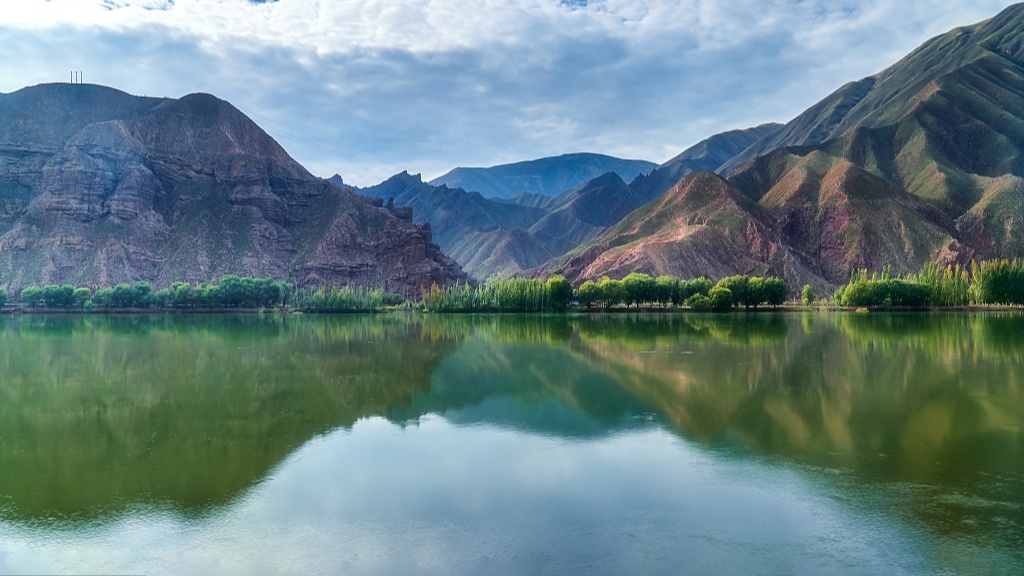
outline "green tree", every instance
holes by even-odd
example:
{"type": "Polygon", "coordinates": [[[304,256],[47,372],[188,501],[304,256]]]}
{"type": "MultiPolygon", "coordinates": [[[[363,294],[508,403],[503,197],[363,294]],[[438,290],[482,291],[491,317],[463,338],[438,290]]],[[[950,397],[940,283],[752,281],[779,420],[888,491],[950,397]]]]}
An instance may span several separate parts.
{"type": "Polygon", "coordinates": [[[706,312],[712,310],[712,304],[710,299],[704,294],[697,293],[691,295],[685,302],[688,307],[697,312],[706,312]]]}
{"type": "Polygon", "coordinates": [[[813,289],[811,285],[805,284],[802,290],[801,295],[801,299],[804,305],[812,305],[815,300],[815,294],[813,289]]]}
{"type": "Polygon", "coordinates": [[[5,288],[0,288],[0,307],[2,307],[7,304],[8,298],[8,294],[5,288]]]}
{"type": "Polygon", "coordinates": [[[90,289],[86,287],[79,287],[74,289],[73,294],[73,303],[74,307],[79,309],[84,308],[86,303],[90,301],[92,297],[92,293],[90,289]]]}
{"type": "Polygon", "coordinates": [[[704,277],[687,280],[680,283],[679,295],[680,301],[685,302],[695,295],[702,295],[706,296],[710,290],[714,285],[711,281],[704,277]]]}
{"type": "Polygon", "coordinates": [[[619,304],[626,302],[627,297],[627,293],[622,281],[609,279],[608,277],[603,277],[598,284],[603,296],[603,302],[606,309],[619,304]]]}
{"type": "Polygon", "coordinates": [[[587,280],[576,290],[576,300],[588,308],[589,308],[595,303],[603,299],[602,291],[597,282],[591,280],[587,280]]]}
{"type": "Polygon", "coordinates": [[[37,307],[42,303],[42,292],[40,288],[33,285],[21,290],[20,300],[24,306],[32,308],[37,307]]]}
{"type": "Polygon", "coordinates": [[[154,293],[153,298],[155,306],[159,308],[168,308],[172,306],[174,302],[173,297],[174,295],[172,290],[165,288],[154,293]]]}
{"type": "Polygon", "coordinates": [[[92,300],[95,306],[98,307],[107,309],[113,307],[115,290],[111,287],[104,287],[97,290],[93,296],[92,300]]]}
{"type": "Polygon", "coordinates": [[[573,292],[572,287],[568,280],[560,275],[553,275],[548,278],[546,284],[549,306],[556,311],[563,311],[567,309],[573,298],[573,292]]]}
{"type": "Polygon", "coordinates": [[[144,281],[139,281],[134,284],[132,291],[132,306],[139,308],[149,308],[153,303],[153,293],[151,283],[144,281]]]}
{"type": "Polygon", "coordinates": [[[720,312],[730,310],[734,303],[733,294],[730,289],[720,286],[716,286],[709,291],[708,296],[712,310],[720,312]]]}
{"type": "Polygon", "coordinates": [[[119,283],[113,288],[113,292],[111,300],[110,307],[118,309],[130,308],[134,302],[134,291],[132,286],[126,283],[119,283]]]}
{"type": "Polygon", "coordinates": [[[652,277],[643,273],[633,272],[626,276],[622,281],[626,294],[625,301],[629,304],[637,306],[644,303],[649,303],[655,301],[656,283],[652,277]]]}
{"type": "Polygon", "coordinates": [[[174,282],[171,287],[172,295],[172,300],[173,306],[181,308],[187,307],[191,307],[195,305],[194,290],[191,284],[183,282],[174,282]]]}
{"type": "Polygon", "coordinates": [[[775,277],[767,277],[762,279],[760,287],[762,302],[772,306],[778,306],[784,303],[788,295],[788,287],[783,279],[775,277]]]}
{"type": "Polygon", "coordinates": [[[680,298],[680,280],[671,276],[663,275],[658,277],[655,281],[654,301],[666,306],[669,304],[679,304],[683,301],[680,298]]]}
{"type": "MultiPolygon", "coordinates": [[[[728,289],[732,297],[732,303],[738,306],[749,306],[747,298],[747,291],[750,278],[744,275],[735,275],[720,279],[716,287],[728,289]]],[[[710,291],[708,296],[711,297],[710,291]]]]}
{"type": "Polygon", "coordinates": [[[73,306],[74,302],[73,296],[75,287],[69,284],[61,286],[59,285],[48,285],[42,288],[41,293],[41,297],[44,305],[48,308],[69,308],[73,306]]]}

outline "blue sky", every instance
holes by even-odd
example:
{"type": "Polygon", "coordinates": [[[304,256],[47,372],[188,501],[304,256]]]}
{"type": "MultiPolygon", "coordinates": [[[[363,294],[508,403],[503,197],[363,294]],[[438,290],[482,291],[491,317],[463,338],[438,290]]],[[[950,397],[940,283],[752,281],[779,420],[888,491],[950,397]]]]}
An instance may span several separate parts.
{"type": "Polygon", "coordinates": [[[991,0],[449,0],[19,0],[0,11],[0,93],[44,82],[68,82],[73,70],[83,70],[85,82],[108,85],[134,94],[179,97],[192,92],[208,92],[230,101],[255,120],[312,172],[325,177],[337,172],[352,184],[368,186],[404,169],[432,178],[456,166],[485,166],[583,150],[662,162],[712,133],[774,121],[785,122],[844,83],[880,71],[932,36],[991,17],[1011,3],[991,0]]]}

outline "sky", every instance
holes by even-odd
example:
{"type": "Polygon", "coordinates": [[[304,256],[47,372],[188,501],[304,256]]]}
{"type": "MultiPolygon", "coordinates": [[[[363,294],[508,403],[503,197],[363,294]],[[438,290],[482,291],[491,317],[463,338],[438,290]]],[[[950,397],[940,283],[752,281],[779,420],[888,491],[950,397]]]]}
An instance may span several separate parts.
{"type": "Polygon", "coordinates": [[[350,184],[367,187],[405,169],[431,179],[457,166],[488,166],[574,152],[595,152],[661,163],[712,134],[772,121],[786,122],[845,83],[882,71],[931,37],[993,16],[1012,3],[1001,0],[385,0],[4,0],[0,16],[0,93],[38,84],[71,81],[71,71],[80,70],[86,83],[104,84],[137,95],[177,97],[204,91],[229,101],[251,117],[312,173],[326,177],[338,173],[350,184]]]}

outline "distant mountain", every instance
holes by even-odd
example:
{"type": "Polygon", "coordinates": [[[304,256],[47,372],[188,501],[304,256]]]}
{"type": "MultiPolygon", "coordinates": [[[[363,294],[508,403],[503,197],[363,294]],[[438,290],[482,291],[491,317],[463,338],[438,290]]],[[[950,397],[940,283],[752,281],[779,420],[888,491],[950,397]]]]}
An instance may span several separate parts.
{"type": "Polygon", "coordinates": [[[670,189],[684,177],[699,171],[719,172],[719,168],[760,140],[777,133],[783,126],[774,122],[751,128],[730,131],[712,136],[689,148],[645,175],[638,176],[630,185],[640,195],[650,200],[659,196],[670,189]]]}
{"type": "Polygon", "coordinates": [[[203,93],[176,99],[139,98],[104,86],[50,83],[0,95],[0,286],[16,290],[29,284],[70,283],[92,287],[145,280],[164,287],[173,281],[214,281],[227,274],[270,276],[303,285],[330,282],[381,286],[411,296],[433,283],[443,284],[466,278],[464,273],[431,242],[431,232],[413,224],[410,210],[393,210],[312,176],[251,120],[227,102],[203,93]]]}
{"type": "Polygon", "coordinates": [[[565,272],[575,281],[637,270],[656,274],[707,275],[766,272],[825,287],[845,282],[852,268],[865,267],[876,270],[888,264],[901,273],[916,271],[926,262],[967,264],[970,260],[1024,255],[1024,5],[1013,5],[991,20],[956,30],[932,40],[883,73],[842,88],[775,133],[762,138],[721,170],[735,169],[726,181],[704,172],[685,177],[671,192],[638,210],[597,239],[532,273],[565,272]]]}
{"type": "Polygon", "coordinates": [[[485,197],[511,199],[522,194],[537,194],[553,196],[578,187],[592,179],[610,172],[618,174],[623,180],[628,181],[656,167],[655,163],[639,160],[626,160],[600,154],[577,153],[485,168],[457,168],[429,182],[433,186],[446,185],[451,188],[458,188],[479,192],[485,197]]]}
{"type": "Polygon", "coordinates": [[[403,172],[376,186],[359,190],[361,194],[394,202],[395,206],[412,206],[417,223],[429,224],[436,242],[470,274],[481,280],[496,276],[507,276],[540,265],[597,236],[624,216],[644,203],[619,176],[613,173],[603,175],[556,197],[550,197],[541,205],[527,205],[522,203],[484,197],[478,193],[424,183],[420,177],[403,172]]]}
{"type": "Polygon", "coordinates": [[[716,167],[760,138],[781,126],[768,124],[747,130],[737,130],[714,136],[694,146],[646,175],[641,173],[628,185],[616,172],[606,172],[556,196],[539,193],[523,193],[511,199],[487,198],[476,192],[425,183],[418,177],[404,172],[376,186],[360,190],[364,194],[384,200],[393,199],[396,206],[413,207],[417,223],[430,223],[437,243],[470,274],[482,280],[495,276],[506,276],[536,267],[596,238],[628,214],[664,192],[682,177],[705,166],[716,167]]]}

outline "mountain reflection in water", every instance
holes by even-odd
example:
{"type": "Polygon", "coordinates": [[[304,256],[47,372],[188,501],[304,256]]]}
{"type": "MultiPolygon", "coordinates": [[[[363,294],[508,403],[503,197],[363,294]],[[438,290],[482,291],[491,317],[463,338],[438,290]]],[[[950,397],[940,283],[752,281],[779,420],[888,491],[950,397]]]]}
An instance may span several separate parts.
{"type": "Polygon", "coordinates": [[[436,414],[455,426],[482,426],[571,441],[597,442],[635,431],[662,429],[724,458],[790,467],[852,499],[874,499],[874,506],[936,537],[985,540],[1019,563],[1024,525],[1024,399],[1021,394],[1024,317],[1018,314],[875,314],[760,313],[727,315],[491,316],[396,315],[323,317],[239,316],[22,317],[0,321],[0,518],[33,527],[54,523],[68,527],[130,515],[141,506],[164,506],[187,518],[218,514],[273,474],[289,456],[314,439],[377,415],[407,427],[436,414]]]}

